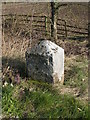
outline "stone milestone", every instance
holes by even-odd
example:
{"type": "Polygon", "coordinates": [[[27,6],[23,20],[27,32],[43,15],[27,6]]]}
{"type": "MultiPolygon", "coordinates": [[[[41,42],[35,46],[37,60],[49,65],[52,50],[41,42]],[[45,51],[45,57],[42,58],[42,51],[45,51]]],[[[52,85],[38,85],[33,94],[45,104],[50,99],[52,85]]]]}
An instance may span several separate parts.
{"type": "Polygon", "coordinates": [[[28,75],[34,80],[42,81],[50,83],[55,83],[59,82],[63,83],[64,81],[64,49],[60,47],[54,43],[50,41],[46,40],[44,40],[40,42],[33,47],[32,46],[31,50],[27,50],[26,53],[26,61],[27,65],[28,75]]]}

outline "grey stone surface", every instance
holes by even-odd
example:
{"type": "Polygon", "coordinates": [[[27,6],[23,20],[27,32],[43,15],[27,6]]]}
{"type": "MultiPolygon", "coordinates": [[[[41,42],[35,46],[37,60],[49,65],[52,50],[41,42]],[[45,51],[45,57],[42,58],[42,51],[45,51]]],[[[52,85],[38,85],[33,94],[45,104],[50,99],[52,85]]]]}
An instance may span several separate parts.
{"type": "Polygon", "coordinates": [[[26,53],[26,60],[28,72],[28,74],[32,79],[40,81],[44,81],[50,83],[55,83],[59,81],[59,82],[63,83],[64,79],[64,49],[63,49],[54,43],[50,41],[46,40],[44,40],[42,41],[36,45],[30,50],[27,50],[26,53]]]}

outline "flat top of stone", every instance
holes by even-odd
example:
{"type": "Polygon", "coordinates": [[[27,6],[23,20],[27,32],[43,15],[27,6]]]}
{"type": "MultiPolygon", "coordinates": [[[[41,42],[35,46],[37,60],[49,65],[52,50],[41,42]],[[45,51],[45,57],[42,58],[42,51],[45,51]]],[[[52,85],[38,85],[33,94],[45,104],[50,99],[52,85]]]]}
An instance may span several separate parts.
{"type": "Polygon", "coordinates": [[[44,40],[42,41],[41,41],[33,47],[32,47],[30,51],[27,51],[28,54],[36,54],[43,55],[41,54],[46,55],[51,55],[53,53],[58,51],[59,48],[59,51],[62,50],[60,51],[65,50],[54,43],[48,40],[44,40]]]}

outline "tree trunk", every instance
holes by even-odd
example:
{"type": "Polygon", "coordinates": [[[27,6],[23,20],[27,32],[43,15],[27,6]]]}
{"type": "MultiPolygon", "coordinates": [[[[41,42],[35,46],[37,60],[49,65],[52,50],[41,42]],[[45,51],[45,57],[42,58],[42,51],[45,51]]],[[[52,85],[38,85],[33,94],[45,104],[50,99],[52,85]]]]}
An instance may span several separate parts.
{"type": "Polygon", "coordinates": [[[56,8],[55,7],[55,3],[53,2],[51,2],[51,41],[55,42],[56,44],[57,38],[57,14],[55,10],[56,8]]]}

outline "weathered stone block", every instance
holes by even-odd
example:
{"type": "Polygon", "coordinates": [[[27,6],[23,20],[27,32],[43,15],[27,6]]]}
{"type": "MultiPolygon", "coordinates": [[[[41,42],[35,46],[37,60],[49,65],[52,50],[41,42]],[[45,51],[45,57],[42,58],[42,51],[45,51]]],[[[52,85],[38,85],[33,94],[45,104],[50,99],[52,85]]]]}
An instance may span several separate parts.
{"type": "Polygon", "coordinates": [[[27,50],[26,55],[26,60],[27,64],[28,74],[32,79],[40,81],[44,81],[50,83],[54,83],[59,82],[63,83],[64,79],[64,49],[63,49],[54,43],[50,41],[46,40],[44,40],[42,41],[36,45],[30,50],[27,50]]]}

